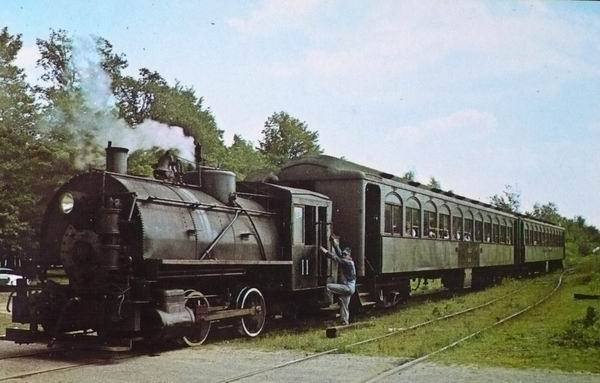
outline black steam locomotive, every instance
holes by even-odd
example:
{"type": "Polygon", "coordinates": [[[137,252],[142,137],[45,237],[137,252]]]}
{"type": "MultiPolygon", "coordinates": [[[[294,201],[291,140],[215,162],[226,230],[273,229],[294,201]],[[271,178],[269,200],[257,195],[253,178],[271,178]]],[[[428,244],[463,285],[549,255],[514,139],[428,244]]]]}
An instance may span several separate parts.
{"type": "Polygon", "coordinates": [[[470,284],[478,288],[502,276],[519,272],[543,271],[563,266],[564,238],[562,227],[499,211],[490,206],[450,193],[429,189],[382,172],[324,155],[292,162],[275,175],[250,182],[236,182],[234,173],[200,166],[185,174],[168,153],[159,163],[152,178],[127,175],[127,149],[108,146],[106,170],[94,170],[74,177],[57,191],[44,215],[40,254],[33,262],[40,285],[18,284],[13,300],[13,322],[29,324],[29,329],[7,329],[7,339],[20,343],[86,338],[106,344],[130,345],[135,339],[176,340],[191,346],[203,343],[214,323],[232,322],[243,335],[254,337],[262,332],[267,316],[316,309],[324,301],[324,285],[337,279],[337,267],[317,250],[326,245],[333,228],[352,249],[359,275],[358,293],[354,297],[355,306],[395,305],[410,294],[410,278],[440,278],[448,288],[459,289],[470,284]],[[51,265],[63,265],[70,284],[60,284],[44,277],[51,265]]]}

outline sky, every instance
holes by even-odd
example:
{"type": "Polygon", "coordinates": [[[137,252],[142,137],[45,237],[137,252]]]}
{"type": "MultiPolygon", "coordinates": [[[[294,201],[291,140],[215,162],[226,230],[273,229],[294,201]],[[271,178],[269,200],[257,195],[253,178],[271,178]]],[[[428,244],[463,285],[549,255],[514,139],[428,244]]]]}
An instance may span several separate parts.
{"type": "Polygon", "coordinates": [[[139,1],[3,0],[0,10],[0,25],[9,26],[9,32],[22,34],[24,46],[18,60],[32,81],[38,77],[36,38],[48,38],[50,28],[68,30],[73,36],[103,36],[128,58],[130,75],[143,66],[159,72],[167,79],[193,87],[213,113],[229,144],[235,133],[258,144],[266,117],[282,110],[306,122],[311,130],[319,131],[319,141],[325,153],[398,175],[414,170],[418,181],[426,183],[432,175],[441,182],[443,188],[485,202],[511,184],[522,196],[522,210],[530,210],[534,203],[554,202],[565,216],[581,215],[600,228],[600,2],[521,1],[355,1],[351,0],[165,1],[139,1]]]}

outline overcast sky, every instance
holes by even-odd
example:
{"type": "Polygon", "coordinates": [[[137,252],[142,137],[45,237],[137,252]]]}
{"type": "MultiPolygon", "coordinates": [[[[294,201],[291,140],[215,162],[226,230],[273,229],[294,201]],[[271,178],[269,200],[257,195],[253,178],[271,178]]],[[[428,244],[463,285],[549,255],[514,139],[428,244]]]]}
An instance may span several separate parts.
{"type": "Polygon", "coordinates": [[[132,75],[141,66],[156,70],[169,80],[193,86],[213,112],[229,143],[234,133],[257,143],[266,117],[281,109],[307,122],[310,129],[319,131],[321,145],[326,153],[399,175],[413,169],[423,183],[432,175],[441,181],[443,188],[484,201],[510,183],[521,193],[524,210],[530,209],[534,202],[555,202],[564,216],[584,215],[592,224],[600,225],[600,2],[368,1],[168,1],[30,1],[4,0],[0,9],[0,23],[23,35],[24,48],[18,62],[35,78],[36,38],[48,38],[50,28],[63,28],[75,35],[97,35],[107,38],[118,52],[126,53],[132,75]]]}

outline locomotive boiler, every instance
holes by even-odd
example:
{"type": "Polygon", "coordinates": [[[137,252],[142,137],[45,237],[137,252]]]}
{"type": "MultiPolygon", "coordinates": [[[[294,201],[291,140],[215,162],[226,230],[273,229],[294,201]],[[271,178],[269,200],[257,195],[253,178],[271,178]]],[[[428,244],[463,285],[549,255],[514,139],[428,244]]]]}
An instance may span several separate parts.
{"type": "Polygon", "coordinates": [[[154,179],[127,174],[127,148],[112,147],[109,142],[105,170],[95,170],[73,177],[58,190],[50,202],[43,220],[39,257],[33,260],[42,283],[36,286],[19,285],[13,300],[13,321],[29,324],[29,329],[7,329],[7,338],[22,343],[93,335],[94,339],[106,344],[126,342],[128,346],[135,339],[179,340],[188,345],[201,344],[206,338],[214,322],[232,321],[241,333],[253,337],[262,331],[267,315],[286,312],[304,302],[317,302],[322,294],[324,285],[333,277],[332,265],[316,250],[327,243],[331,218],[331,202],[327,197],[315,192],[261,182],[236,184],[235,173],[201,166],[185,174],[169,152],[157,164],[154,179]],[[53,265],[62,265],[68,277],[68,286],[45,278],[45,271],[53,265]]]}

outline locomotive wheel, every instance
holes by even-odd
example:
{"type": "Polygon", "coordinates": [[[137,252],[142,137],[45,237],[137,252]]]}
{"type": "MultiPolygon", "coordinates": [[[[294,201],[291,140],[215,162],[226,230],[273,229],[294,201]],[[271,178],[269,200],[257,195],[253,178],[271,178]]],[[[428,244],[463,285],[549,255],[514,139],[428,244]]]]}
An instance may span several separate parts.
{"type": "MultiPolygon", "coordinates": [[[[210,332],[211,326],[211,322],[199,321],[191,327],[189,335],[187,335],[181,338],[181,343],[189,347],[194,347],[203,344],[210,332]]],[[[209,300],[201,293],[194,290],[189,290],[185,292],[186,306],[193,310],[195,317],[200,313],[206,313],[210,307],[209,300]]]]}
{"type": "Polygon", "coordinates": [[[239,319],[238,332],[242,335],[250,337],[255,337],[259,335],[264,327],[267,314],[265,300],[261,292],[256,288],[243,288],[240,292],[237,298],[237,307],[241,309],[255,308],[256,312],[254,315],[248,315],[244,316],[239,319]]]}

